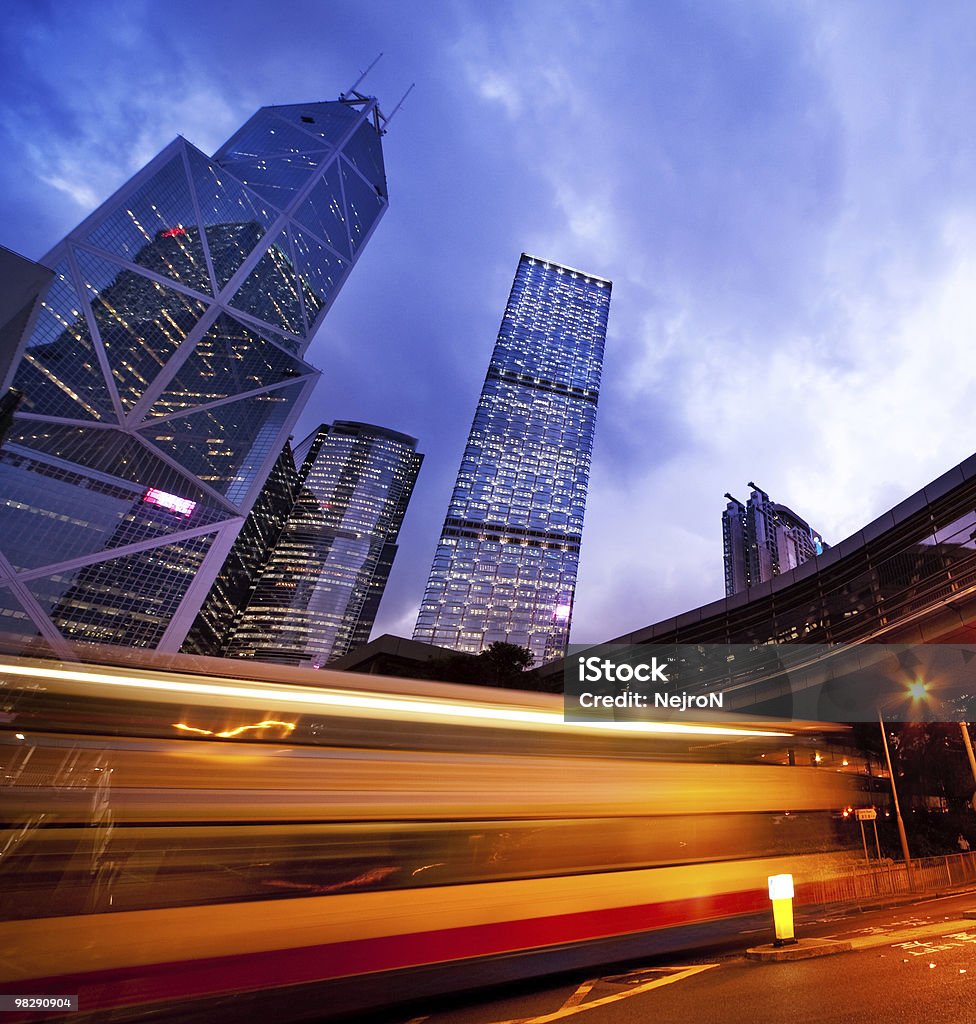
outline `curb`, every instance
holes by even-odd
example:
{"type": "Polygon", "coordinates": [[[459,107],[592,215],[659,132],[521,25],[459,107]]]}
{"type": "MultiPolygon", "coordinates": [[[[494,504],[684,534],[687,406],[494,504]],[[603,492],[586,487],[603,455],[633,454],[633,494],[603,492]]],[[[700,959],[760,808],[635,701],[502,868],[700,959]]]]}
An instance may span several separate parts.
{"type": "Polygon", "coordinates": [[[976,908],[964,911],[962,918],[859,937],[841,940],[811,938],[798,940],[795,944],[779,947],[770,944],[747,949],[745,955],[749,959],[765,962],[775,962],[799,960],[851,951],[857,951],[949,934],[967,929],[968,920],[976,920],[976,908]]]}
{"type": "Polygon", "coordinates": [[[853,950],[853,943],[847,940],[801,939],[794,944],[779,947],[768,945],[751,948],[746,951],[747,958],[764,962],[774,962],[800,960],[836,954],[853,950]]]}

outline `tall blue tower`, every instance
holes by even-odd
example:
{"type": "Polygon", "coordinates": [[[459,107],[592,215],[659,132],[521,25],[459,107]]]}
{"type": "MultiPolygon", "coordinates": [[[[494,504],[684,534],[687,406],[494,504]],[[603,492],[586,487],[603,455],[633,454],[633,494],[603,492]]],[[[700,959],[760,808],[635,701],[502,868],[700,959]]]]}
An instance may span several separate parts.
{"type": "Polygon", "coordinates": [[[338,101],[261,108],[212,158],[178,137],[42,260],[56,271],[46,299],[28,327],[11,381],[25,396],[0,454],[0,643],[64,651],[71,640],[178,650],[318,376],[302,356],[388,205],[381,139],[385,123],[375,99],[353,91],[338,101]]]}
{"type": "Polygon", "coordinates": [[[612,282],[552,262],[522,254],[470,432],[415,629],[414,639],[474,654],[497,640],[530,648],[537,664],[563,655],[569,639],[612,282]]]}

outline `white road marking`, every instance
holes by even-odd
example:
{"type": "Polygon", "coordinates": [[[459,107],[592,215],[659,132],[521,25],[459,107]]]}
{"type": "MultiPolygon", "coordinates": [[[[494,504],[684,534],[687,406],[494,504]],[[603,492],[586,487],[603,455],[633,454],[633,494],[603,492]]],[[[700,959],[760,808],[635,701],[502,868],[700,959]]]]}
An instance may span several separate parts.
{"type": "Polygon", "coordinates": [[[951,894],[924,900],[919,900],[912,904],[914,906],[937,902],[950,899],[958,899],[969,894],[965,892],[959,892],[951,894]]]}

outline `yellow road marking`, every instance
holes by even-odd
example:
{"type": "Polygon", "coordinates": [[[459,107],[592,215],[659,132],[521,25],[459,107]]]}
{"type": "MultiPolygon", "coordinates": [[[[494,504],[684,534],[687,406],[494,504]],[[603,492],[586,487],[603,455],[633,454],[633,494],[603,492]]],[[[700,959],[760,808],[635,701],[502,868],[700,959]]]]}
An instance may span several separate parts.
{"type": "Polygon", "coordinates": [[[675,973],[640,984],[623,991],[599,998],[585,1003],[581,1002],[599,979],[582,984],[557,1011],[529,1018],[518,1018],[493,1022],[493,1024],[548,1024],[599,1007],[608,1005],[693,976],[719,964],[705,964],[685,968],[675,973]]]}
{"type": "Polygon", "coordinates": [[[580,1004],[596,983],[596,979],[582,983],[577,989],[562,1005],[561,1010],[576,1006],[580,1004]]]}

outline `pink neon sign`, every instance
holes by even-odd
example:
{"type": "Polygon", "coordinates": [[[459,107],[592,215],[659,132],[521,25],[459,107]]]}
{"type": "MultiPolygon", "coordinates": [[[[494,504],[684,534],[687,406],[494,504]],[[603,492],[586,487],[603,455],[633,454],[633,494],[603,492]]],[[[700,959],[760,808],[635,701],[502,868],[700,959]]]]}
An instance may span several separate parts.
{"type": "Polygon", "coordinates": [[[153,504],[186,517],[192,514],[196,506],[196,502],[162,491],[156,488],[149,488],[142,499],[146,503],[153,504]]]}

